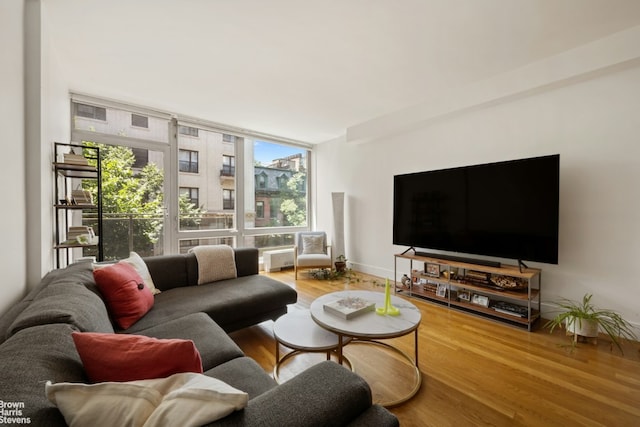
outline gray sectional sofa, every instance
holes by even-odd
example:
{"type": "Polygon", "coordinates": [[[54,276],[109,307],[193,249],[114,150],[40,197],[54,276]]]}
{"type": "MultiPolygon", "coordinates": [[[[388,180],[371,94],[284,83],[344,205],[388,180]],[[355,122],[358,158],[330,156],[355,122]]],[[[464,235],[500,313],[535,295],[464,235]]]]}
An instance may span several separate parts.
{"type": "Polygon", "coordinates": [[[219,379],[249,395],[247,407],[210,424],[214,426],[397,426],[397,418],[385,409],[372,403],[371,391],[363,379],[333,362],[321,362],[279,386],[253,359],[247,358],[226,333],[270,319],[274,319],[285,313],[288,305],[296,301],[298,295],[291,287],[258,273],[258,250],[246,248],[234,250],[238,278],[197,286],[198,264],[194,254],[149,257],[144,259],[155,285],[162,292],[154,297],[153,308],[125,332],[114,327],[105,304],[94,280],[91,265],[87,263],[74,264],[64,269],[52,271],[44,277],[39,285],[0,318],[0,401],[20,406],[20,417],[37,426],[66,426],[62,413],[45,397],[45,381],[87,383],[88,379],[71,335],[73,331],[135,334],[158,338],[192,339],[201,356],[204,374],[219,379]]]}

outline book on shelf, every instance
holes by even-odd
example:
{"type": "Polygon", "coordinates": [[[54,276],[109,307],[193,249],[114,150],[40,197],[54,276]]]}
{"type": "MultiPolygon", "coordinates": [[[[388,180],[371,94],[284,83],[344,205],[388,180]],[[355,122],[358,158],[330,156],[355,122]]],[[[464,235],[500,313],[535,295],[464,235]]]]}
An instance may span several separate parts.
{"type": "Polygon", "coordinates": [[[503,302],[499,302],[495,303],[492,308],[496,311],[505,314],[511,315],[517,317],[527,317],[528,311],[527,307],[517,305],[503,302]]]}
{"type": "Polygon", "coordinates": [[[348,297],[328,303],[325,303],[323,307],[325,312],[335,315],[348,320],[367,312],[373,311],[375,308],[375,303],[358,297],[348,297]]]}
{"type": "Polygon", "coordinates": [[[65,153],[63,156],[63,160],[65,164],[80,165],[84,166],[88,165],[88,160],[82,155],[80,155],[72,153],[65,153]]]}
{"type": "Polygon", "coordinates": [[[74,240],[79,236],[85,234],[90,236],[91,238],[95,236],[95,234],[93,228],[89,226],[71,226],[68,228],[67,235],[67,239],[70,240],[74,240]]]}
{"type": "Polygon", "coordinates": [[[92,195],[89,191],[85,190],[77,189],[79,190],[72,190],[71,193],[72,200],[75,204],[80,205],[93,205],[93,199],[92,195]]]}

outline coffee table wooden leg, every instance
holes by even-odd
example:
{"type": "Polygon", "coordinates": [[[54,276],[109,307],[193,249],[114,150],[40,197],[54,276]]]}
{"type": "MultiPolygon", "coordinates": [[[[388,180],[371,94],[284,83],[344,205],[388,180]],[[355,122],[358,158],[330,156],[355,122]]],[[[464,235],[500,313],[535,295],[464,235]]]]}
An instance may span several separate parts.
{"type": "Polygon", "coordinates": [[[338,357],[338,362],[341,366],[343,363],[343,336],[340,334],[338,334],[338,345],[337,349],[338,357]]]}
{"type": "Polygon", "coordinates": [[[418,359],[419,361],[418,354],[418,342],[419,344],[418,335],[418,328],[416,328],[415,332],[414,330],[415,338],[414,346],[415,348],[415,366],[418,367],[418,359]]]}

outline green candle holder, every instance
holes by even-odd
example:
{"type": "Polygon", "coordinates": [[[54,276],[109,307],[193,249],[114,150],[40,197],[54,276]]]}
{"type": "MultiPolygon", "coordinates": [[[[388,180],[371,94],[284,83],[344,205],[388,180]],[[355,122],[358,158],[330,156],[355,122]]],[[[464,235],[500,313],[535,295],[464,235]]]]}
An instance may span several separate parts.
{"type": "Polygon", "coordinates": [[[384,306],[376,308],[376,313],[379,315],[385,315],[396,316],[400,314],[400,310],[396,307],[391,304],[391,300],[390,285],[389,280],[387,277],[385,288],[385,299],[384,306]]]}

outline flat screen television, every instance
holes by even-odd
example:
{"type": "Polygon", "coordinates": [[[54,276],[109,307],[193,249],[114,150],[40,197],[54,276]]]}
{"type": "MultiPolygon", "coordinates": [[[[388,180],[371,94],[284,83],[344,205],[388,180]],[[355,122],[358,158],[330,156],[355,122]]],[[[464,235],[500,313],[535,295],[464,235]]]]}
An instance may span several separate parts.
{"type": "Polygon", "coordinates": [[[553,264],[558,264],[559,172],[559,154],[531,158],[406,174],[394,176],[393,244],[397,245],[467,254],[480,255],[553,264]]]}

